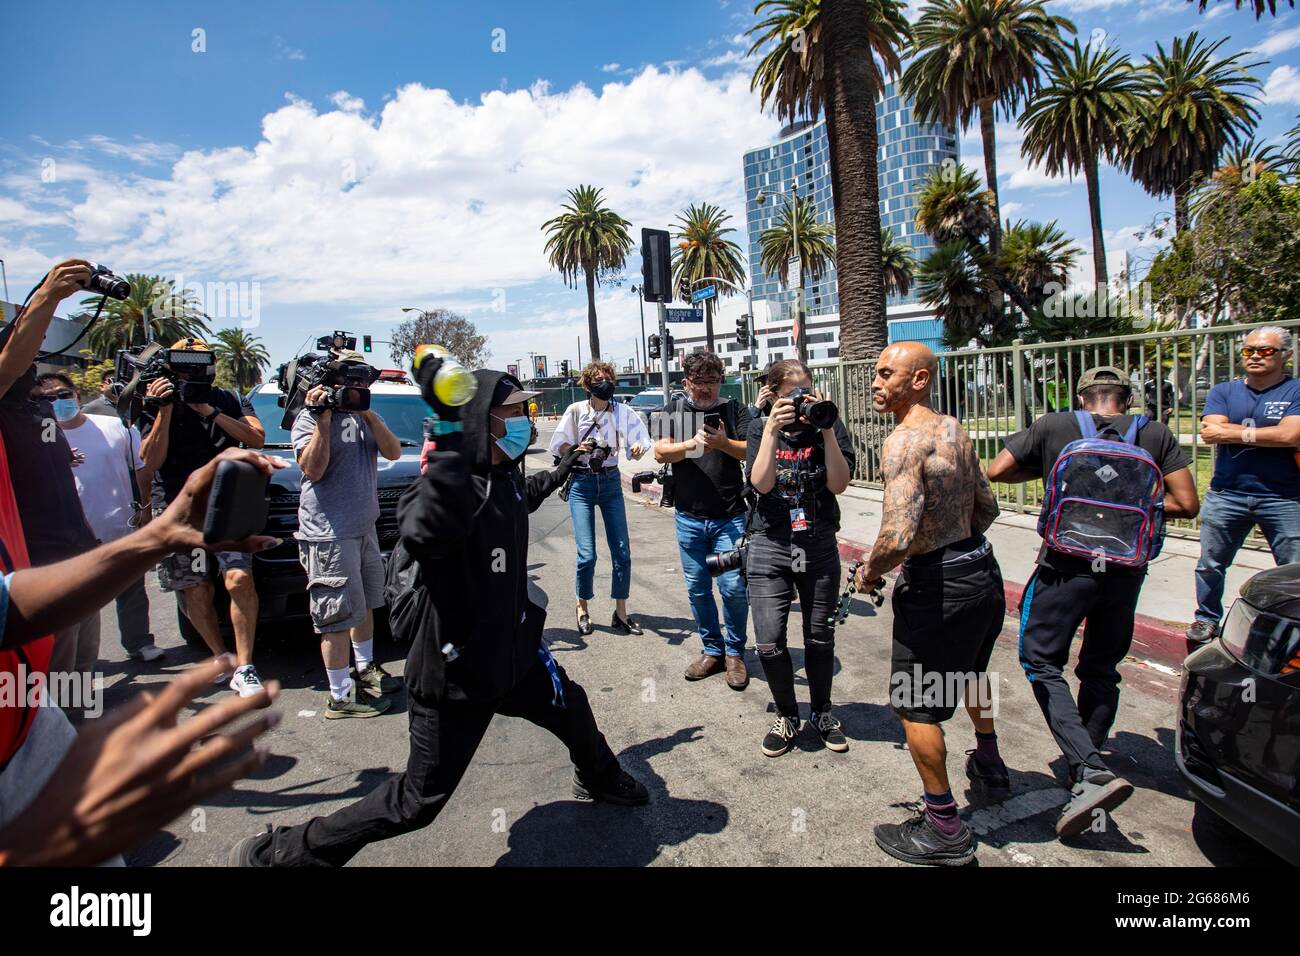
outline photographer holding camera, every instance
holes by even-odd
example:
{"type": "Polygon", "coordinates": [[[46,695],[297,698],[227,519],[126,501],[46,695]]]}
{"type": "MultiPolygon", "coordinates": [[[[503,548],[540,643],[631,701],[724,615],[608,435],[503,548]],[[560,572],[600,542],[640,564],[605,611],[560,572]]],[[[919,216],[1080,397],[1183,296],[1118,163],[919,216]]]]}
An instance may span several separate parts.
{"type": "MultiPolygon", "coordinates": [[[[152,494],[155,517],[175,499],[192,472],[206,465],[224,449],[241,444],[249,448],[262,448],[266,435],[250,404],[231,391],[210,385],[210,377],[196,361],[193,372],[187,366],[175,367],[148,383],[141,421],[142,459],[155,473],[152,494]]],[[[247,553],[230,551],[214,553],[230,598],[238,666],[229,686],[243,697],[258,693],[263,688],[252,659],[259,604],[253,581],[251,557],[247,553]]],[[[208,553],[179,552],[166,558],[157,566],[160,589],[176,593],[183,613],[216,656],[225,652],[214,604],[214,586],[207,573],[208,553]]],[[[182,353],[211,352],[206,343],[194,338],[178,340],[171,349],[182,353]]]]}
{"type": "Polygon", "coordinates": [[[594,596],[594,576],[597,557],[595,541],[595,510],[600,507],[613,566],[611,596],[617,604],[610,625],[621,633],[639,635],[644,633],[636,620],[630,617],[625,604],[630,592],[631,568],[630,544],[620,472],[618,468],[619,449],[627,449],[632,459],[640,459],[651,444],[649,436],[639,416],[627,404],[612,401],[617,377],[611,364],[596,360],[584,367],[578,382],[588,394],[588,401],[573,403],[566,409],[550,443],[550,452],[559,459],[587,439],[595,440],[595,451],[579,456],[567,494],[577,544],[576,599],[577,630],[583,635],[592,634],[587,602],[594,596]]]}
{"type": "MultiPolygon", "coordinates": [[[[292,428],[292,442],[303,476],[299,506],[298,557],[307,573],[310,611],[314,629],[320,637],[322,656],[329,685],[325,718],[374,717],[391,706],[383,696],[395,692],[401,685],[373,659],[373,610],[384,606],[384,566],[375,529],[379,513],[377,491],[378,455],[392,462],[401,457],[401,443],[374,410],[347,411],[325,404],[331,400],[330,388],[319,384],[311,388],[292,428]],[[349,674],[349,643],[356,658],[356,687],[349,674]]],[[[338,363],[375,372],[356,351],[339,353],[338,363]]]]}
{"type": "Polygon", "coordinates": [[[705,562],[709,556],[732,550],[745,539],[744,477],[739,463],[746,458],[750,418],[748,409],[732,401],[718,399],[725,369],[720,359],[711,352],[697,352],[687,355],[683,364],[686,399],[677,401],[655,417],[655,461],[673,466],[676,534],[689,598],[704,652],[685,671],[686,680],[697,681],[725,671],[727,685],[738,692],[747,686],[748,675],[744,659],[748,605],[745,582],[738,566],[717,576],[726,629],[724,641],[713,593],[713,579],[705,562]]]}
{"type": "Polygon", "coordinates": [[[805,666],[811,702],[810,721],[828,749],[841,753],[849,748],[839,722],[832,714],[831,692],[834,663],[834,631],[830,622],[839,598],[840,563],[836,537],[840,516],[836,496],[847,489],[855,460],[850,440],[834,405],[813,390],[810,369],[799,360],[782,360],[770,366],[766,383],[776,397],[769,417],[751,422],[748,439],[748,477],[759,498],[752,517],[746,565],[758,656],[779,713],[762,743],[763,753],[772,758],[787,753],[800,726],[792,660],[787,647],[787,620],[793,598],[798,596],[802,614],[805,666]]]}

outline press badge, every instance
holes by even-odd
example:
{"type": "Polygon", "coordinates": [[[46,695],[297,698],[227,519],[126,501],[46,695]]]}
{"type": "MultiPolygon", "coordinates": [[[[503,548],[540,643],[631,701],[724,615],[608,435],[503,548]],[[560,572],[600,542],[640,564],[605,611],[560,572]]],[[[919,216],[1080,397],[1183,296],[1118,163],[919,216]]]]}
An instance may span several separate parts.
{"type": "Polygon", "coordinates": [[[792,531],[806,531],[808,527],[805,511],[802,507],[790,508],[791,526],[792,531]]]}

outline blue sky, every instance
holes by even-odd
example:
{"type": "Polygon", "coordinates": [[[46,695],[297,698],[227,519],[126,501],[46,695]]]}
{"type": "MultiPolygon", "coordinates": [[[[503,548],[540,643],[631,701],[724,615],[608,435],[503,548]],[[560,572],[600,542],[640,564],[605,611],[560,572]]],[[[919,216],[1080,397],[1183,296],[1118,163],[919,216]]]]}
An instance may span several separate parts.
{"type": "MultiPolygon", "coordinates": [[[[767,142],[780,127],[749,92],[742,31],[754,22],[751,3],[711,0],[628,2],[425,2],[416,3],[117,3],[5,3],[0,20],[6,43],[5,109],[0,115],[0,245],[13,298],[20,298],[53,261],[71,254],[97,259],[118,269],[179,276],[200,294],[217,328],[242,324],[264,340],[277,362],[288,358],[305,338],[340,327],[384,339],[405,306],[455,308],[479,323],[500,366],[535,352],[573,360],[586,329],[585,297],[545,267],[540,228],[573,184],[594,182],[634,227],[665,227],[690,202],[711,201],[731,211],[743,231],[742,151],[767,142]]],[[[1223,2],[1203,15],[1184,0],[1050,0],[1049,8],[1074,20],[1083,39],[1100,32],[1136,58],[1193,29],[1226,41],[1222,53],[1254,48],[1265,90],[1259,136],[1276,139],[1300,111],[1300,13],[1260,20],[1223,2]]],[[[1090,248],[1083,184],[1049,179],[1020,160],[1015,124],[1000,125],[999,176],[1004,216],[1058,221],[1085,250],[1090,248]]],[[[1125,248],[1142,265],[1156,249],[1136,233],[1169,206],[1153,200],[1115,171],[1102,175],[1103,212],[1113,269],[1125,248]]],[[[639,279],[639,257],[632,255],[624,287],[599,290],[602,351],[620,362],[631,359],[639,330],[637,302],[626,286],[639,279]]],[[[983,171],[976,130],[962,137],[962,160],[983,171]]],[[[719,327],[730,328],[742,302],[725,301],[719,327]]]]}

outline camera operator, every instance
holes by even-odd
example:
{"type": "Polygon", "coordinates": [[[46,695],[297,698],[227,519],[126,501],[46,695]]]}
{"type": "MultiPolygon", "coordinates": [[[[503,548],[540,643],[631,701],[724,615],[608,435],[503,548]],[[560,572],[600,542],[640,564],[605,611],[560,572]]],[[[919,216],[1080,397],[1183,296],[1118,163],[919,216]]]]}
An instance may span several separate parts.
{"type": "Polygon", "coordinates": [[[771,367],[770,364],[756,375],[755,382],[759,388],[755,401],[746,407],[751,420],[763,418],[769,414],[774,398],[773,392],[766,382],[771,367]]]}
{"type": "MultiPolygon", "coordinates": [[[[342,411],[325,405],[330,390],[319,384],[309,391],[292,429],[292,442],[303,476],[299,507],[298,557],[307,573],[310,610],[314,629],[320,637],[322,656],[329,685],[325,718],[373,717],[387,710],[391,702],[382,698],[401,687],[373,658],[373,610],[384,606],[384,566],[375,529],[379,513],[377,493],[378,454],[391,462],[401,458],[401,443],[375,411],[342,411]],[[356,686],[349,675],[349,643],[356,658],[356,686]]],[[[341,352],[337,361],[369,367],[361,353],[341,352]]]]}
{"type": "Polygon", "coordinates": [[[757,653],[779,713],[762,743],[763,753],[772,758],[788,752],[800,727],[792,661],[787,646],[787,619],[793,599],[798,596],[802,615],[805,663],[812,707],[809,720],[829,750],[843,752],[849,748],[839,722],[832,714],[831,690],[834,665],[834,633],[830,620],[839,599],[840,562],[836,537],[840,516],[836,496],[847,489],[855,460],[850,439],[833,406],[812,389],[810,369],[799,360],[782,360],[771,365],[766,381],[776,397],[770,416],[751,422],[748,438],[748,476],[759,498],[752,519],[746,566],[757,653]]]}
{"type": "Polygon", "coordinates": [[[611,595],[616,605],[610,626],[623,634],[643,634],[640,624],[628,614],[626,601],[630,593],[631,571],[630,544],[618,457],[622,448],[634,459],[640,459],[650,445],[650,437],[640,417],[625,403],[612,401],[617,377],[611,364],[596,360],[584,367],[578,382],[588,395],[588,401],[570,404],[564,413],[550,443],[550,452],[559,459],[587,438],[595,439],[597,450],[579,457],[567,495],[577,546],[576,583],[578,632],[584,636],[593,633],[587,603],[594,595],[594,576],[597,557],[595,539],[595,510],[600,508],[613,565],[611,595]]]}
{"type": "MultiPolygon", "coordinates": [[[[142,423],[142,456],[147,466],[154,470],[153,507],[155,516],[175,498],[190,474],[216,457],[223,449],[241,444],[251,448],[262,448],[266,435],[250,404],[227,389],[211,387],[207,402],[180,402],[176,387],[189,381],[189,373],[182,369],[170,372],[177,385],[167,376],[154,379],[147,387],[142,423]]],[[[250,555],[240,552],[216,552],[215,556],[231,601],[231,614],[238,666],[229,686],[243,697],[261,690],[261,681],[252,662],[258,607],[250,555]]],[[[214,586],[207,573],[208,554],[183,552],[169,556],[157,566],[160,589],[177,594],[182,611],[215,655],[225,653],[214,605],[214,586]]],[[[175,342],[173,350],[209,351],[207,344],[193,337],[175,342]]]]}
{"type": "Polygon", "coordinates": [[[429,604],[406,660],[410,745],[407,768],[357,802],[326,817],[248,837],[231,849],[233,865],[258,866],[344,865],[366,845],[428,826],[448,803],[496,713],[520,717],[550,731],[567,746],[574,768],[574,796],[631,806],[648,802],[647,790],[624,771],[597,726],[585,691],[554,661],[543,639],[546,611],[528,599],[529,516],[564,481],[580,451],[569,452],[556,470],[524,475],[523,463],[532,430],[525,406],[530,395],[513,376],[489,369],[473,372],[476,390],[465,406],[447,406],[432,387],[444,360],[426,355],[417,359],[416,377],[435,416],[435,448],[428,452],[426,472],[402,497],[398,510],[403,548],[418,562],[419,598],[429,604]]]}
{"type": "Polygon", "coordinates": [[[675,484],[676,534],[691,607],[703,648],[701,656],[686,669],[685,678],[694,682],[725,670],[728,687],[743,691],[749,680],[744,658],[748,604],[745,582],[738,566],[719,575],[717,581],[722,598],[726,632],[724,641],[706,557],[736,548],[745,537],[744,477],[739,463],[746,458],[750,416],[746,407],[718,398],[725,370],[721,360],[711,352],[695,352],[686,356],[683,365],[686,399],[675,402],[656,418],[655,460],[671,465],[675,484]]]}

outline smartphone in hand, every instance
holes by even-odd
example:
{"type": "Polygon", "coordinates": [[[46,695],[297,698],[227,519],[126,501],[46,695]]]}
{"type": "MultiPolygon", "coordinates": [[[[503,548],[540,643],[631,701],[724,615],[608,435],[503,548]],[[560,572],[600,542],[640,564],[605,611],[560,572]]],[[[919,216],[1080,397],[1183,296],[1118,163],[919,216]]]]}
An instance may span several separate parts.
{"type": "Polygon", "coordinates": [[[717,413],[706,413],[704,417],[704,424],[712,429],[720,431],[724,428],[721,415],[717,413]]]}
{"type": "Polygon", "coordinates": [[[263,532],[267,521],[269,476],[250,463],[237,460],[223,460],[218,464],[209,495],[203,530],[204,542],[208,544],[239,540],[263,532]]]}

